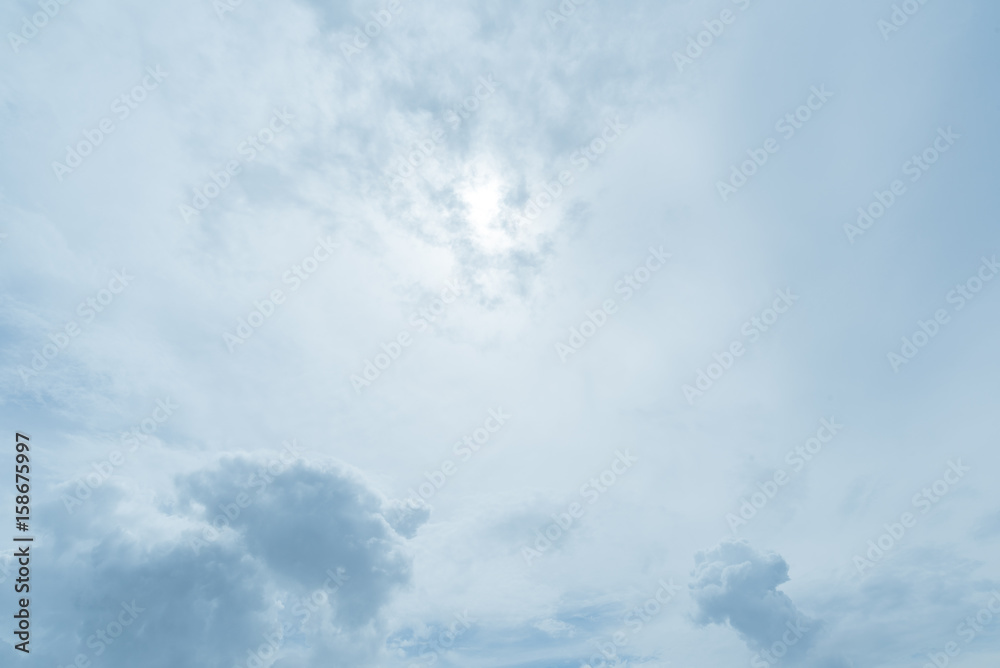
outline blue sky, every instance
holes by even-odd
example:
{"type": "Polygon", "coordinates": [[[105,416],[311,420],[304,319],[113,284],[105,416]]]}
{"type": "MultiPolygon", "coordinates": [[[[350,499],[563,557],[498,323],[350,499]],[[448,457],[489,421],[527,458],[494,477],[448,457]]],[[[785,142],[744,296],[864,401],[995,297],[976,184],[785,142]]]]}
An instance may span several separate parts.
{"type": "MultiPolygon", "coordinates": [[[[287,2],[184,0],[167,6],[13,1],[0,7],[0,389],[4,429],[32,435],[34,535],[32,655],[24,656],[3,629],[3,665],[187,666],[555,668],[753,666],[995,666],[1000,655],[1000,503],[996,483],[998,299],[996,63],[1000,9],[990,2],[619,2],[287,2]]],[[[0,544],[3,609],[14,609],[9,545],[0,544]]]]}

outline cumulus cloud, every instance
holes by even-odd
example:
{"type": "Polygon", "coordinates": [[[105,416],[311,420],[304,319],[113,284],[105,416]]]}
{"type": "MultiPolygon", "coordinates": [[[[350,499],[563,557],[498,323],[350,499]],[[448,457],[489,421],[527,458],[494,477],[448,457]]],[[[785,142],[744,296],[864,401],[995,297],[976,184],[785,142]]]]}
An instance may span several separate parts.
{"type": "Polygon", "coordinates": [[[728,624],[737,631],[750,648],[757,650],[773,649],[776,644],[783,643],[790,658],[803,655],[813,643],[820,624],[799,611],[787,595],[777,590],[778,586],[788,581],[788,565],[779,554],[758,552],[745,541],[725,541],[710,550],[697,552],[695,556],[696,566],[690,586],[697,608],[694,620],[700,624],[728,624]]]}
{"type": "MultiPolygon", "coordinates": [[[[253,665],[280,657],[283,665],[310,668],[336,660],[347,665],[371,665],[384,645],[385,625],[380,614],[395,592],[410,582],[412,564],[403,539],[383,516],[390,504],[355,474],[338,465],[309,463],[286,455],[285,461],[242,456],[221,458],[208,467],[177,477],[170,497],[150,504],[111,488],[91,501],[91,506],[77,511],[75,528],[67,523],[58,551],[74,562],[73,570],[59,572],[60,563],[42,560],[46,578],[57,578],[61,585],[39,595],[39,609],[60,611],[45,621],[47,641],[39,648],[44,657],[68,666],[79,654],[109,666],[186,666],[253,665]]],[[[64,512],[61,506],[47,509],[53,515],[64,512]]]]}
{"type": "Polygon", "coordinates": [[[388,502],[384,515],[396,532],[407,538],[412,538],[420,526],[427,522],[430,516],[430,507],[421,500],[401,500],[393,499],[388,502]]]}

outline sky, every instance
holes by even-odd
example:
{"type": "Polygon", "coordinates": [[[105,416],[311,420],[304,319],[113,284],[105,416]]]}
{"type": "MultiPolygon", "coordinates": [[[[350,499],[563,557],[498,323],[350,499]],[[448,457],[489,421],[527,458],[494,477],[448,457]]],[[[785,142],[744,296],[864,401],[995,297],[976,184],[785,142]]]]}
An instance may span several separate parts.
{"type": "MultiPolygon", "coordinates": [[[[9,624],[0,629],[0,666],[251,668],[707,668],[740,666],[993,668],[1000,658],[1000,487],[997,327],[1000,323],[1000,232],[996,220],[999,5],[984,0],[809,3],[745,0],[674,2],[383,0],[182,0],[164,5],[97,0],[11,0],[0,6],[0,413],[4,436],[0,507],[14,534],[16,433],[30,438],[30,653],[9,624]]],[[[9,620],[19,607],[15,542],[0,539],[0,607],[9,620]]]]}

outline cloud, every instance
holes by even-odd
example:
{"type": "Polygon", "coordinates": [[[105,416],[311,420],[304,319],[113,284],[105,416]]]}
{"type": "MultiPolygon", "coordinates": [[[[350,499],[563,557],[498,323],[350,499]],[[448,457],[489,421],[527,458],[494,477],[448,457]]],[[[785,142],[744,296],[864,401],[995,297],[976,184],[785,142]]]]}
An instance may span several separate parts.
{"type": "MultiPolygon", "coordinates": [[[[842,646],[866,666],[937,653],[992,594],[1000,499],[986,475],[943,504],[865,581],[849,580],[850,556],[902,510],[947,457],[969,457],[983,473],[998,468],[991,381],[997,374],[995,288],[987,289],[899,376],[877,360],[1000,240],[989,216],[996,155],[993,91],[981,85],[1000,12],[997,2],[929,6],[886,43],[875,26],[890,10],[864,2],[815,3],[510,0],[410,2],[387,20],[388,0],[239,2],[220,17],[218,0],[145,3],[93,0],[67,5],[21,49],[0,48],[0,236],[0,408],[9,427],[29,431],[41,448],[32,460],[34,660],[65,668],[80,654],[101,665],[245,666],[250,656],[276,653],[279,667],[409,665],[408,657],[428,652],[465,610],[479,620],[434,665],[576,667],[623,627],[626,607],[643,604],[658,578],[686,573],[706,531],[724,530],[734,491],[764,470],[822,414],[849,420],[857,428],[753,521],[752,536],[794,558],[795,590],[782,557],[726,545],[705,552],[696,572],[699,628],[672,610],[643,625],[626,658],[663,656],[673,666],[730,665],[771,649],[800,617],[815,624],[796,649],[811,668],[842,646]],[[644,469],[600,502],[547,563],[526,570],[518,548],[622,444],[636,446],[644,469]],[[774,289],[789,287],[803,294],[803,309],[776,327],[691,411],[672,381],[703,368],[774,289]],[[496,401],[520,416],[508,435],[468,462],[426,508],[385,500],[366,480],[403,499],[496,401]],[[900,165],[948,122],[966,138],[857,243],[831,243],[900,173],[900,165]],[[616,282],[661,242],[675,257],[670,276],[651,282],[564,368],[552,347],[616,291],[616,282]],[[166,396],[182,408],[70,516],[50,486],[90,476],[166,396]],[[837,95],[725,204],[715,187],[777,131],[774,123],[824,83],[837,95]],[[348,380],[437,295],[454,278],[469,290],[360,396],[348,380]],[[365,471],[297,461],[257,490],[264,460],[242,455],[294,435],[365,471]],[[343,248],[295,291],[282,277],[329,234],[343,248]],[[232,354],[224,339],[278,288],[288,299],[232,354]],[[90,322],[77,310],[124,267],[137,279],[90,322]],[[102,118],[116,126],[71,174],[57,178],[52,163],[88,144],[102,118]],[[169,76],[125,117],[111,108],[156,66],[169,76]],[[241,148],[287,106],[292,123],[251,160],[241,148]],[[738,18],[706,48],[698,45],[725,6],[738,18]],[[74,322],[81,332],[51,360],[40,356],[74,322]],[[209,205],[186,223],[178,208],[218,188],[209,205]],[[672,56],[693,43],[703,53],[681,73],[672,56]],[[602,129],[619,115],[629,129],[606,147],[602,129]],[[127,605],[138,613],[126,630],[116,626],[127,605]],[[25,380],[18,371],[37,359],[42,372],[25,380]],[[365,47],[348,59],[344,47],[357,37],[365,47]]],[[[0,22],[15,33],[40,10],[38,0],[0,4],[0,22]]],[[[983,633],[969,652],[999,651],[983,633]]],[[[0,570],[11,568],[9,541],[0,547],[0,570]]]]}
{"type": "MultiPolygon", "coordinates": [[[[383,517],[389,503],[357,475],[336,464],[305,463],[286,454],[285,460],[243,456],[222,458],[200,470],[177,477],[170,497],[150,505],[113,487],[76,513],[77,530],[68,527],[58,552],[72,555],[75,564],[49,596],[42,594],[38,609],[59,610],[44,632],[54,638],[38,649],[45,657],[68,665],[80,653],[107,666],[191,666],[245,665],[256,654],[261,660],[280,655],[285,665],[310,668],[335,662],[353,665],[371,665],[384,645],[385,631],[381,613],[396,591],[410,583],[412,562],[403,539],[383,517]],[[127,607],[124,629],[115,622],[127,607]]],[[[43,571],[56,573],[55,564],[43,562],[43,571]]]]}
{"type": "Polygon", "coordinates": [[[554,637],[564,636],[573,637],[576,633],[576,628],[572,625],[556,619],[548,618],[535,624],[535,627],[547,634],[554,637]]]}
{"type": "Polygon", "coordinates": [[[407,538],[413,538],[418,528],[429,520],[430,514],[430,507],[421,500],[410,499],[405,501],[393,499],[388,502],[385,512],[386,519],[397,533],[407,538]]]}
{"type": "Polygon", "coordinates": [[[690,588],[698,608],[694,620],[701,625],[727,623],[740,634],[749,647],[756,650],[768,649],[783,641],[788,647],[788,656],[799,656],[812,645],[819,624],[800,612],[788,596],[776,588],[789,580],[788,565],[780,555],[755,551],[746,541],[725,541],[710,550],[697,552],[695,556],[696,566],[690,588]]]}

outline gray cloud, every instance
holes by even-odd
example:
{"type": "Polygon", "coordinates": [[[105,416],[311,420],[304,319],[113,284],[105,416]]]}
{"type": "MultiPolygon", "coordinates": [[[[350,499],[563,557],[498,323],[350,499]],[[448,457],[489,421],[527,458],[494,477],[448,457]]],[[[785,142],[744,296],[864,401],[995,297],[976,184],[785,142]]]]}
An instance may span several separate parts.
{"type": "Polygon", "coordinates": [[[754,650],[768,649],[778,642],[786,642],[789,656],[801,656],[813,643],[819,624],[799,611],[789,597],[776,588],[789,580],[787,563],[778,554],[757,552],[745,541],[725,541],[710,550],[698,552],[695,556],[696,566],[690,588],[698,608],[694,619],[701,625],[727,623],[738,632],[747,644],[754,650]]]}
{"type": "MultiPolygon", "coordinates": [[[[75,554],[75,569],[60,577],[53,563],[44,560],[39,570],[60,585],[40,594],[39,609],[60,611],[46,622],[46,633],[53,637],[39,649],[48,658],[68,665],[80,654],[109,666],[193,666],[245,665],[252,653],[273,646],[286,664],[307,668],[327,664],[332,657],[356,665],[370,665],[383,645],[385,633],[380,613],[396,591],[410,582],[411,562],[403,539],[382,516],[388,503],[362,480],[339,466],[311,464],[289,458],[280,467],[272,460],[240,456],[220,459],[211,466],[177,478],[174,496],[155,509],[113,487],[102,490],[74,518],[79,523],[58,541],[61,554],[75,554]],[[111,638],[123,605],[135,613],[119,636],[111,638]],[[163,529],[163,537],[149,539],[149,526],[163,529]]],[[[48,508],[53,515],[64,510],[48,508]]]]}

